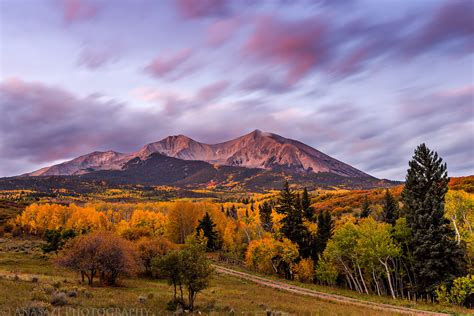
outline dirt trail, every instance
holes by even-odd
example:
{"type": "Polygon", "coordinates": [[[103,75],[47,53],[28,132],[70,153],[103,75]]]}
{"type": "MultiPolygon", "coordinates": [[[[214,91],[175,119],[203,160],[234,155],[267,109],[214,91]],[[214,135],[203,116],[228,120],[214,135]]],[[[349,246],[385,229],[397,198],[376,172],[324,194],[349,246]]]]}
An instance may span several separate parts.
{"type": "Polygon", "coordinates": [[[297,294],[309,296],[328,301],[365,307],[377,310],[392,312],[401,314],[416,315],[450,315],[448,314],[419,310],[405,307],[372,302],[360,300],[339,295],[326,293],[308,289],[276,281],[231,269],[217,265],[213,265],[217,272],[220,273],[230,275],[242,279],[248,280],[262,285],[297,294]]]}

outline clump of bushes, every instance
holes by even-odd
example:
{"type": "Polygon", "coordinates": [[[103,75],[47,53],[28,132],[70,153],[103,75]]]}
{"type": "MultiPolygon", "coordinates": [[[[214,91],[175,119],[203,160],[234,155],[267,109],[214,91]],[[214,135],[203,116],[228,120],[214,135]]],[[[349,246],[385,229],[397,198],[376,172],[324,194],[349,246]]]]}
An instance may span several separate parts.
{"type": "Polygon", "coordinates": [[[57,293],[53,293],[53,294],[50,301],[51,305],[56,306],[63,306],[68,304],[66,293],[62,292],[55,292],[57,293]]]}
{"type": "Polygon", "coordinates": [[[439,287],[436,291],[436,294],[439,302],[447,304],[463,305],[466,300],[469,296],[474,294],[474,275],[467,275],[467,276],[456,278],[453,282],[452,286],[449,287],[444,284],[439,287]]]}
{"type": "Polygon", "coordinates": [[[83,283],[87,277],[88,284],[92,286],[95,276],[99,278],[100,284],[115,285],[117,278],[121,275],[134,275],[138,269],[138,257],[132,243],[110,232],[94,232],[89,234],[79,236],[67,243],[56,260],[56,264],[63,267],[74,269],[81,273],[83,283]]]}
{"type": "Polygon", "coordinates": [[[308,258],[303,258],[305,259],[301,259],[293,268],[293,271],[295,275],[295,279],[302,282],[312,282],[314,278],[315,272],[314,264],[312,260],[308,258]]]}

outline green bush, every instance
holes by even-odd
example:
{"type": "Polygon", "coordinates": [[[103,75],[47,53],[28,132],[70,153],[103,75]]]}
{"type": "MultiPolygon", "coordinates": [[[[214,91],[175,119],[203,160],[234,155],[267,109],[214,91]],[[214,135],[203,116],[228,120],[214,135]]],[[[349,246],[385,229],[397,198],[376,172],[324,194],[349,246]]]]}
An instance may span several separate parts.
{"type": "Polygon", "coordinates": [[[474,275],[466,275],[468,276],[458,278],[454,280],[452,285],[453,286],[449,287],[444,284],[439,287],[436,291],[436,294],[439,302],[449,304],[462,305],[470,294],[474,294],[474,275]]]}

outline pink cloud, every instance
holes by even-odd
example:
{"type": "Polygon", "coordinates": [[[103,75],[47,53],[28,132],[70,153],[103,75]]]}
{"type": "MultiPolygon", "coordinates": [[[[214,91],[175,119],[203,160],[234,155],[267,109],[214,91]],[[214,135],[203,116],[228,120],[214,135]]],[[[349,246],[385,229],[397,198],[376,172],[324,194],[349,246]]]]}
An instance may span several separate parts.
{"type": "Polygon", "coordinates": [[[329,56],[329,49],[327,41],[327,28],[325,24],[315,19],[309,19],[296,22],[287,22],[278,20],[273,17],[263,17],[258,20],[256,27],[253,33],[244,45],[244,52],[254,58],[258,60],[284,66],[287,70],[287,81],[290,83],[295,83],[310,72],[312,69],[325,63],[329,56]]]}
{"type": "Polygon", "coordinates": [[[406,48],[407,52],[413,54],[421,52],[438,45],[448,42],[457,42],[469,50],[474,48],[474,25],[473,20],[474,2],[470,1],[447,1],[445,5],[441,6],[429,20],[409,42],[406,48]]]}
{"type": "Polygon", "coordinates": [[[63,12],[64,21],[68,24],[79,21],[89,20],[97,16],[99,9],[96,3],[89,0],[59,0],[59,3],[63,12]]]}
{"type": "Polygon", "coordinates": [[[225,80],[222,80],[209,85],[204,87],[198,91],[197,95],[197,99],[201,101],[209,101],[213,100],[219,96],[226,90],[229,85],[229,82],[225,80]]]}
{"type": "Polygon", "coordinates": [[[159,78],[171,75],[176,72],[178,68],[179,68],[191,57],[192,51],[189,47],[178,52],[171,56],[167,57],[158,56],[147,66],[145,67],[145,71],[154,77],[159,78]]]}
{"type": "Polygon", "coordinates": [[[221,45],[230,40],[239,27],[241,23],[241,19],[237,17],[233,17],[235,18],[222,19],[215,22],[210,25],[207,31],[207,43],[212,46],[216,47],[221,45]]]}
{"type": "Polygon", "coordinates": [[[223,15],[228,12],[228,0],[177,0],[176,3],[178,10],[182,16],[189,19],[194,18],[223,15]]]}

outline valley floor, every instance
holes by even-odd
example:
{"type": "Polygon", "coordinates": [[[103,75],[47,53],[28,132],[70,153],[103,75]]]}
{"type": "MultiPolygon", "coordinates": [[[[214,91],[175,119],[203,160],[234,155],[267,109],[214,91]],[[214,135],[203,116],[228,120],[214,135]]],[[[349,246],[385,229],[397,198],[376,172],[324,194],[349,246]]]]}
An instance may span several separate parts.
{"type": "MultiPolygon", "coordinates": [[[[167,302],[171,299],[172,289],[165,281],[138,278],[122,279],[119,287],[91,287],[81,284],[76,273],[53,266],[50,259],[38,251],[33,240],[17,240],[13,241],[0,238],[0,315],[14,315],[23,307],[34,302],[49,303],[54,292],[76,292],[77,296],[67,298],[67,305],[60,307],[54,307],[55,315],[76,315],[79,310],[85,315],[93,315],[102,309],[113,312],[118,310],[135,315],[156,315],[166,313],[167,302]]],[[[400,306],[384,307],[378,302],[372,303],[357,299],[338,296],[338,300],[324,295],[334,295],[317,292],[312,289],[303,287],[299,284],[278,281],[218,266],[210,287],[198,295],[197,302],[199,312],[211,314],[228,314],[232,312],[250,315],[266,315],[268,311],[279,312],[283,314],[330,315],[362,315],[366,316],[385,315],[419,314],[423,312],[400,308],[400,306]]],[[[449,312],[467,313],[468,310],[445,308],[449,312]]],[[[428,309],[436,311],[443,311],[445,307],[434,305],[428,309]]]]}

